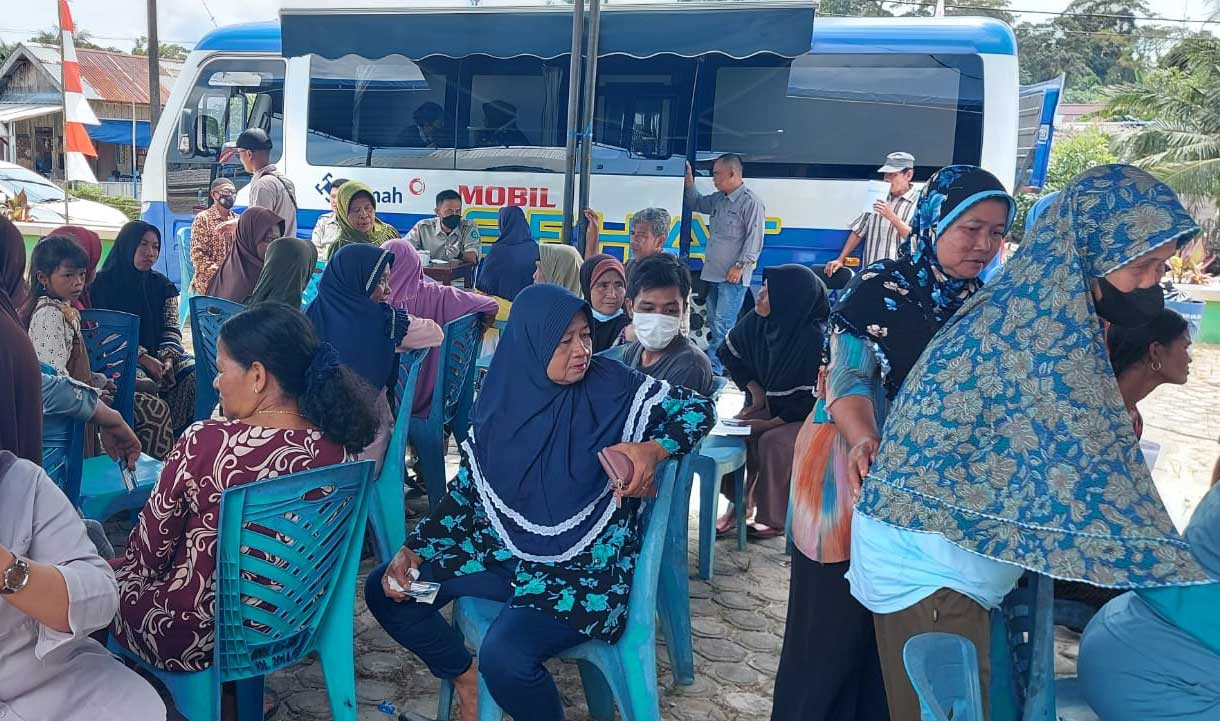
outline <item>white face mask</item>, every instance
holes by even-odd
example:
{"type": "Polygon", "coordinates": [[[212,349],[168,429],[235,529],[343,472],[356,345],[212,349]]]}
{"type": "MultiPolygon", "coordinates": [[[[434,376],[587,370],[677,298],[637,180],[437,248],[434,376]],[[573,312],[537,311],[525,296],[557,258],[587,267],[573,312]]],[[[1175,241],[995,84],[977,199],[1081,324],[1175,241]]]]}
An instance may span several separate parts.
{"type": "Polygon", "coordinates": [[[681,318],[655,313],[635,313],[632,319],[636,336],[645,349],[655,352],[666,349],[680,333],[681,327],[681,318]]]}

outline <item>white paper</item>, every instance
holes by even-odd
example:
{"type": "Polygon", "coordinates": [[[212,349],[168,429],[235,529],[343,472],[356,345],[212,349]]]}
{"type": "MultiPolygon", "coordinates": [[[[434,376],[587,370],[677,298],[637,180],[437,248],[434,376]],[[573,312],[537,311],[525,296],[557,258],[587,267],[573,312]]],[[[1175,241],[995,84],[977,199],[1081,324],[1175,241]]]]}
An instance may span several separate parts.
{"type": "Polygon", "coordinates": [[[712,430],[709,435],[726,436],[749,436],[751,431],[749,426],[731,423],[721,419],[712,430]]]}
{"type": "Polygon", "coordinates": [[[1140,447],[1150,473],[1155,470],[1157,461],[1161,448],[1161,444],[1148,440],[1140,440],[1140,447]]]}
{"type": "Polygon", "coordinates": [[[866,195],[862,210],[865,213],[872,213],[875,202],[880,201],[888,201],[891,187],[888,182],[875,180],[869,180],[866,189],[866,195]]]}

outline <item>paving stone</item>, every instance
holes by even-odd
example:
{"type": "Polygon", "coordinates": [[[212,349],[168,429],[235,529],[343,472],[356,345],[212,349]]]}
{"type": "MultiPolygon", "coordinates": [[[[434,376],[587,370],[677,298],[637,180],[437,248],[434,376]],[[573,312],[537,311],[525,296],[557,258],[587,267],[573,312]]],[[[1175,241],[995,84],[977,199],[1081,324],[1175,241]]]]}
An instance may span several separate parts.
{"type": "Polygon", "coordinates": [[[753,686],[759,682],[759,675],[755,670],[746,665],[738,663],[712,663],[711,672],[713,676],[728,684],[740,687],[753,686]]]}
{"type": "Polygon", "coordinates": [[[749,692],[732,692],[724,696],[724,700],[729,708],[749,717],[766,717],[770,715],[772,703],[770,697],[764,697],[758,694],[749,692]]]}
{"type": "Polygon", "coordinates": [[[376,651],[358,654],[356,658],[356,671],[362,677],[392,679],[400,676],[406,659],[401,655],[395,653],[376,651]]]}
{"type": "Polygon", "coordinates": [[[761,608],[749,610],[731,610],[726,612],[724,616],[727,623],[736,628],[749,631],[762,631],[768,629],[770,624],[767,618],[761,614],[761,608]]]}
{"type": "Polygon", "coordinates": [[[747,652],[740,646],[728,639],[713,639],[695,638],[693,644],[694,652],[712,661],[733,662],[743,661],[747,656],[747,652]]]}
{"type": "Polygon", "coordinates": [[[754,608],[758,605],[756,600],[746,593],[734,592],[724,592],[714,595],[713,600],[715,603],[728,609],[743,610],[749,610],[754,608]]]}
{"type": "Polygon", "coordinates": [[[747,663],[752,667],[767,676],[772,678],[776,675],[779,665],[780,658],[779,654],[756,654],[751,656],[747,663]]]}
{"type": "Polygon", "coordinates": [[[740,631],[733,635],[735,641],[740,645],[750,650],[761,652],[770,652],[779,653],[782,643],[781,638],[768,632],[740,631]]]}
{"type": "Polygon", "coordinates": [[[717,617],[696,617],[692,619],[692,635],[705,638],[723,638],[728,637],[729,627],[717,617]]]}
{"type": "MultiPolygon", "coordinates": [[[[329,717],[329,698],[324,690],[309,689],[284,697],[283,702],[291,712],[295,714],[294,718],[302,717],[310,719],[323,716],[329,717]]],[[[285,710],[281,706],[281,713],[285,710]]],[[[358,680],[357,686],[361,685],[358,680]]]]}
{"type": "MultiPolygon", "coordinates": [[[[663,696],[679,698],[710,698],[721,690],[721,685],[711,679],[707,670],[707,664],[703,664],[704,668],[697,672],[693,683],[689,685],[679,685],[671,683],[667,684],[662,691],[663,696]]],[[[702,659],[696,658],[696,667],[701,665],[702,659]]]]}
{"type": "Polygon", "coordinates": [[[692,616],[697,617],[719,617],[721,609],[712,599],[691,599],[690,603],[692,616]]]}
{"type": "Polygon", "coordinates": [[[663,716],[667,719],[674,719],[678,721],[727,721],[727,717],[719,704],[707,700],[683,698],[676,703],[662,705],[663,716]]]}
{"type": "Polygon", "coordinates": [[[787,604],[773,604],[761,607],[761,613],[769,618],[782,624],[786,624],[787,616],[787,604]]]}
{"type": "Polygon", "coordinates": [[[787,602],[788,598],[788,589],[786,585],[782,587],[770,584],[760,584],[749,589],[749,593],[754,596],[768,601],[779,602],[787,602]]]}
{"type": "Polygon", "coordinates": [[[398,687],[394,683],[373,679],[361,678],[356,685],[356,694],[358,703],[376,705],[387,699],[393,701],[398,694],[398,687]]]}
{"type": "MultiPolygon", "coordinates": [[[[299,685],[308,689],[325,689],[325,682],[320,663],[315,662],[308,664],[303,664],[296,668],[295,677],[299,685]]],[[[362,655],[358,653],[357,656],[362,655]]]]}
{"type": "Polygon", "coordinates": [[[757,581],[739,574],[724,574],[715,576],[711,579],[710,584],[716,593],[727,591],[745,592],[750,590],[757,581]]]}

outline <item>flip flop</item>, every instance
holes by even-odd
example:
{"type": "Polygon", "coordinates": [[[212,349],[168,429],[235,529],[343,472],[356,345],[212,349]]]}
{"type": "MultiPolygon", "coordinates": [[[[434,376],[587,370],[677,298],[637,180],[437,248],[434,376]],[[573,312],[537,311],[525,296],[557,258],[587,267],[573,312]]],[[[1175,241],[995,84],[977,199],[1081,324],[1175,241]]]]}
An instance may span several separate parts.
{"type": "Polygon", "coordinates": [[[737,528],[736,518],[732,517],[729,522],[728,525],[722,528],[718,522],[716,526],[716,538],[722,538],[730,536],[734,534],[737,528]]]}
{"type": "Polygon", "coordinates": [[[778,537],[783,535],[782,529],[765,526],[758,524],[751,524],[747,526],[747,535],[750,539],[759,540],[764,540],[778,537]]]}

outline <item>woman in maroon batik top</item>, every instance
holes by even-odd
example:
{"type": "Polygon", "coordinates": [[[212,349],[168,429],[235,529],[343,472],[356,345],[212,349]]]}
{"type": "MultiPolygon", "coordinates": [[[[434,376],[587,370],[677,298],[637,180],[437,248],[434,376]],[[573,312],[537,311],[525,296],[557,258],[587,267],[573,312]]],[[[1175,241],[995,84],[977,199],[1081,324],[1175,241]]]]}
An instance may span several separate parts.
{"type": "Polygon", "coordinates": [[[319,341],[301,311],[278,304],[260,304],[233,317],[222,328],[218,344],[217,385],[227,419],[194,423],[175,446],[129,540],[126,554],[116,567],[121,607],[112,627],[117,640],[151,664],[170,671],[197,671],[212,664],[214,637],[216,543],[222,490],[268,478],[341,463],[372,441],[377,423],[371,412],[373,390],[340,362],[333,347],[319,341]]]}

